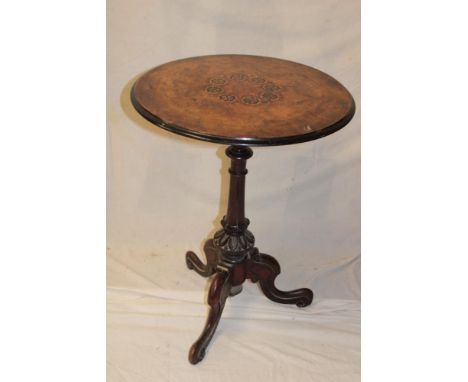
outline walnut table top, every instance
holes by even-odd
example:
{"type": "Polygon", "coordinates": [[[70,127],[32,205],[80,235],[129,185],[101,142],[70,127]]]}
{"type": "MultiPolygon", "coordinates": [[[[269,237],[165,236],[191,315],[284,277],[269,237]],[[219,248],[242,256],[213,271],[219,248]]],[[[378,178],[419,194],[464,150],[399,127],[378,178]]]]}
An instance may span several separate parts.
{"type": "Polygon", "coordinates": [[[167,63],[150,70],[138,79],[132,88],[132,102],[138,112],[151,122],[163,128],[179,134],[207,141],[235,145],[279,145],[303,142],[316,139],[332,133],[345,126],[354,115],[355,105],[352,96],[337,80],[318,70],[305,65],[285,60],[267,57],[243,55],[215,55],[189,58],[167,63]]]}

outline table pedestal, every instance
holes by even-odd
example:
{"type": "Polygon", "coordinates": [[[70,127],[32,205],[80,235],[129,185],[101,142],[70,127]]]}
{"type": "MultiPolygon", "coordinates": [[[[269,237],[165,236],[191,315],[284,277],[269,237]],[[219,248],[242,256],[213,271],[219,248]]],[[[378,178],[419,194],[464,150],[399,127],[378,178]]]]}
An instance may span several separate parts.
{"type": "Polygon", "coordinates": [[[203,359],[207,347],[214,334],[222,313],[227,297],[236,295],[242,291],[242,284],[247,278],[254,282],[258,282],[265,296],[275,302],[286,304],[295,304],[299,307],[304,307],[310,305],[314,296],[310,289],[304,288],[285,292],[277,289],[273,282],[280,272],[280,265],[272,256],[261,253],[254,246],[255,239],[252,233],[247,230],[250,221],[245,217],[244,203],[245,199],[245,175],[247,174],[246,161],[254,154],[249,147],[239,146],[229,146],[226,150],[226,155],[231,158],[229,199],[227,213],[223,218],[221,222],[223,228],[216,232],[213,239],[208,240],[204,247],[207,263],[203,263],[193,251],[186,252],[186,262],[188,267],[204,277],[214,276],[211,282],[208,297],[208,302],[210,309],[205,326],[199,338],[192,346],[189,353],[189,361],[194,365],[203,359]]]}

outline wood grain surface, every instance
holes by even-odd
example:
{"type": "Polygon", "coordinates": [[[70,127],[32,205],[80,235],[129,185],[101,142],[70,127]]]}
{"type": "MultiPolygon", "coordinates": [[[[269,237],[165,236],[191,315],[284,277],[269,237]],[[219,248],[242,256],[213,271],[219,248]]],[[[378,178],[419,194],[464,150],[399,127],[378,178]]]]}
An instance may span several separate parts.
{"type": "Polygon", "coordinates": [[[302,64],[274,58],[244,55],[215,55],[189,58],[167,63],[150,70],[138,79],[132,88],[132,102],[139,113],[158,126],[182,135],[218,143],[254,145],[276,145],[302,142],[319,138],[332,133],[346,125],[354,115],[355,107],[353,97],[337,80],[318,70],[302,64]]]}

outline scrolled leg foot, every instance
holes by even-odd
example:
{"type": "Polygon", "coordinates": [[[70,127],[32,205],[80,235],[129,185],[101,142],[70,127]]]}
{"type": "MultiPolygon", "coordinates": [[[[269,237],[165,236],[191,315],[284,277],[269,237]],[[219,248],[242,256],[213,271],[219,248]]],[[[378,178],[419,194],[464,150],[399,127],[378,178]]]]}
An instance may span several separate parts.
{"type": "Polygon", "coordinates": [[[191,364],[196,364],[204,358],[207,346],[208,346],[214,334],[219,322],[226,300],[229,295],[231,288],[231,284],[230,280],[231,274],[226,272],[218,272],[214,278],[211,284],[208,297],[208,303],[210,306],[208,317],[204,328],[200,336],[192,346],[189,352],[189,360],[191,364]]]}
{"type": "Polygon", "coordinates": [[[258,281],[262,290],[266,297],[275,302],[286,304],[295,304],[299,307],[304,307],[310,305],[313,299],[313,292],[307,288],[303,288],[290,291],[281,291],[275,287],[274,282],[280,271],[280,267],[277,261],[272,256],[264,254],[255,254],[249,261],[249,278],[254,282],[258,281]]]}
{"type": "Polygon", "coordinates": [[[214,274],[217,262],[216,253],[213,247],[212,240],[209,240],[205,243],[204,250],[207,260],[207,264],[205,265],[194,252],[190,251],[186,252],[186,264],[189,269],[193,270],[203,277],[208,277],[214,274]]]}

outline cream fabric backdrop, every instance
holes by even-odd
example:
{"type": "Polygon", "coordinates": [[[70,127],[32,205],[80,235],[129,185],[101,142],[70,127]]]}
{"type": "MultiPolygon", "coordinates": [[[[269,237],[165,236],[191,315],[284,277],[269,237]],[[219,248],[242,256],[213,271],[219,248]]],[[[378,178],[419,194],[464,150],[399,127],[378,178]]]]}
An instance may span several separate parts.
{"type": "Polygon", "coordinates": [[[347,381],[359,380],[360,214],[360,4],[357,0],[303,1],[254,1],[108,0],[108,238],[108,381],[232,381],[236,380],[347,381]],[[189,249],[201,252],[202,242],[215,231],[226,208],[228,163],[224,156],[225,147],[181,137],[153,127],[133,110],[129,101],[129,89],[136,76],[156,65],[184,57],[221,53],[253,54],[283,58],[313,66],[333,76],[349,89],[356,101],[357,111],[353,121],[339,132],[320,140],[291,146],[254,148],[254,156],[248,162],[246,214],[251,220],[251,230],[261,251],[275,256],[283,267],[276,286],[286,289],[311,286],[315,294],[315,303],[305,309],[274,304],[262,296],[256,285],[247,283],[242,294],[228,301],[223,318],[204,361],[195,367],[188,364],[187,351],[202,329],[206,314],[206,280],[185,268],[184,253],[189,249]]]}

